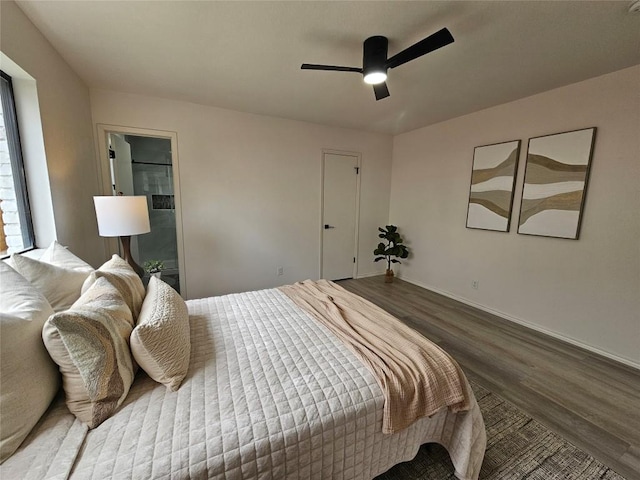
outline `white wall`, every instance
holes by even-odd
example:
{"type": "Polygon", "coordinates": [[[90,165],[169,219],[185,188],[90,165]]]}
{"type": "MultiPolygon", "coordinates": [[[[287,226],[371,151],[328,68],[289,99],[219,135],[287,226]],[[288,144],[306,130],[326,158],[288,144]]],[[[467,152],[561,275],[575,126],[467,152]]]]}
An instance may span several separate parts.
{"type": "MultiPolygon", "coordinates": [[[[44,141],[44,151],[50,184],[51,201],[42,201],[41,196],[50,194],[44,189],[33,189],[29,193],[34,208],[49,208],[52,203],[55,232],[38,236],[47,242],[53,238],[70,247],[75,253],[94,265],[99,265],[104,249],[102,239],[98,236],[92,197],[98,190],[97,174],[91,125],[91,109],[88,89],[65,61],[12,1],[1,1],[0,6],[0,47],[3,53],[31,76],[35,81],[44,141]]],[[[25,155],[43,155],[42,148],[38,149],[25,137],[22,142],[26,144],[25,155]]],[[[38,224],[46,223],[46,216],[38,211],[35,219],[38,224]]],[[[27,168],[34,163],[32,158],[24,158],[27,168]]]]}
{"type": "Polygon", "coordinates": [[[392,140],[390,136],[237,112],[183,102],[92,89],[91,100],[94,123],[117,125],[177,132],[187,291],[190,298],[269,287],[319,276],[321,185],[322,148],[362,153],[361,201],[358,266],[359,276],[379,272],[379,264],[373,264],[373,251],[377,242],[377,226],[386,224],[388,217],[392,140]],[[284,276],[276,276],[277,266],[284,266],[284,276]]]}
{"type": "Polygon", "coordinates": [[[640,65],[397,136],[394,140],[390,221],[399,226],[412,247],[413,257],[400,269],[402,278],[495,312],[633,364],[640,366],[640,91],[640,65]],[[579,241],[520,235],[516,234],[528,138],[593,126],[598,128],[579,241]],[[473,147],[516,139],[523,140],[510,233],[465,229],[473,147]],[[479,288],[474,290],[471,283],[479,279],[479,288]]]}

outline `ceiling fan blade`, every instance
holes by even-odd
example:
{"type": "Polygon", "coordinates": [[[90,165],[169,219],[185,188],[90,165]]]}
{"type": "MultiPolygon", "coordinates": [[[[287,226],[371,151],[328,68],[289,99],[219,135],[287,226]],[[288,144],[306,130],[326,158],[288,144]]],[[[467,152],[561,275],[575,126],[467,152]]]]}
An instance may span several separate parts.
{"type": "Polygon", "coordinates": [[[378,84],[374,84],[373,87],[375,95],[377,101],[385,98],[390,96],[390,94],[387,86],[385,82],[383,82],[378,84]]]}
{"type": "Polygon", "coordinates": [[[310,70],[333,71],[337,71],[350,72],[361,73],[364,71],[360,68],[353,67],[335,66],[329,65],[307,64],[302,64],[301,67],[302,70],[310,70]]]}
{"type": "Polygon", "coordinates": [[[440,48],[454,42],[454,38],[446,27],[431,35],[400,52],[388,59],[386,63],[387,68],[394,68],[440,48]]]}

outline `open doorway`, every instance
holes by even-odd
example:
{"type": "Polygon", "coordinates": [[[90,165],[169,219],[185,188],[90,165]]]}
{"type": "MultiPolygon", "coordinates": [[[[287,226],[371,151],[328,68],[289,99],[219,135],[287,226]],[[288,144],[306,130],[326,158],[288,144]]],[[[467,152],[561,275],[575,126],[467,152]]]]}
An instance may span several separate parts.
{"type": "Polygon", "coordinates": [[[138,263],[143,266],[148,262],[159,261],[164,265],[160,278],[185,297],[185,290],[181,257],[181,226],[177,170],[173,149],[174,141],[171,137],[153,136],[129,130],[121,131],[109,130],[102,125],[104,145],[101,145],[101,170],[103,174],[103,183],[108,191],[104,194],[117,195],[133,195],[146,197],[151,227],[150,233],[131,237],[131,253],[138,263]]]}

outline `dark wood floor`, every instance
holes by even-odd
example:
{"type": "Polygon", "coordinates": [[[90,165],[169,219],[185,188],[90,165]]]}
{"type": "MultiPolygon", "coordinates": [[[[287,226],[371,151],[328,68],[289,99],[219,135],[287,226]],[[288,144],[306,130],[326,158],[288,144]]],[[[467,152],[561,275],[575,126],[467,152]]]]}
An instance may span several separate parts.
{"type": "Polygon", "coordinates": [[[385,284],[382,276],[339,282],[343,287],[368,299],[415,328],[450,353],[459,363],[469,378],[505,398],[554,431],[607,465],[629,480],[640,479],[640,371],[624,365],[443,296],[397,279],[391,284],[385,284]]]}

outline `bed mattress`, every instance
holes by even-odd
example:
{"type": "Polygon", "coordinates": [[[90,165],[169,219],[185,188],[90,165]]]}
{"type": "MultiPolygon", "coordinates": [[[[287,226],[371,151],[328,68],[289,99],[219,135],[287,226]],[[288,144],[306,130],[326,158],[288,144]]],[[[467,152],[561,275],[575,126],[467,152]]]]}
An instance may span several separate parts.
{"type": "Polygon", "coordinates": [[[422,418],[399,433],[382,434],[383,394],[371,373],[335,336],[276,289],[258,291],[188,301],[191,325],[192,354],[188,376],[178,391],[172,393],[140,371],[125,402],[115,415],[90,432],[71,415],[59,398],[15,454],[0,467],[1,478],[101,479],[247,479],[251,478],[302,479],[371,479],[398,463],[414,458],[421,443],[438,442],[448,449],[459,479],[477,479],[485,449],[485,431],[479,408],[472,397],[470,411],[455,413],[445,409],[428,418],[422,418]]]}

